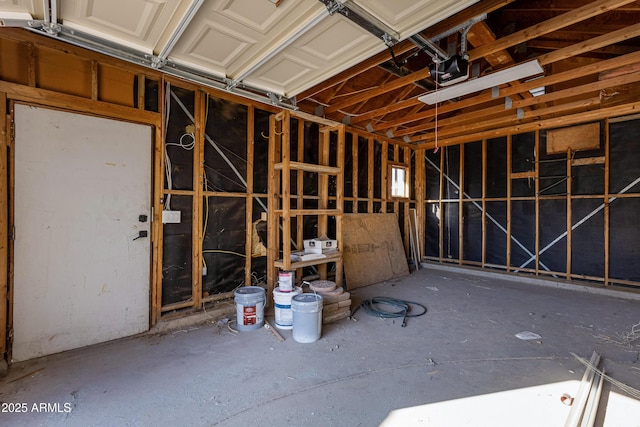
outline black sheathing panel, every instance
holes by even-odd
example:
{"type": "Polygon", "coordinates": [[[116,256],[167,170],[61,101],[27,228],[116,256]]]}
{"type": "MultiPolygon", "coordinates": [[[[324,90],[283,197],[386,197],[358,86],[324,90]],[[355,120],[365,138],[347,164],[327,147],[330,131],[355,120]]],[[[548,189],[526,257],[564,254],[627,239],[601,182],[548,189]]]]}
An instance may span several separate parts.
{"type": "Polygon", "coordinates": [[[188,300],[192,297],[192,196],[174,196],[170,199],[172,209],[181,211],[181,223],[175,224],[163,224],[163,257],[162,264],[163,268],[162,279],[162,305],[165,305],[188,300]]]}
{"type": "Polygon", "coordinates": [[[354,202],[349,200],[345,200],[343,203],[343,207],[344,213],[355,213],[353,209],[354,209],[354,202]]]}
{"type": "Polygon", "coordinates": [[[567,177],[566,154],[559,154],[547,155],[546,140],[546,131],[541,131],[539,136],[540,146],[539,173],[539,193],[541,196],[558,195],[563,195],[567,193],[567,177]]]}
{"type": "MultiPolygon", "coordinates": [[[[535,201],[527,201],[513,200],[511,204],[511,234],[512,238],[511,249],[511,266],[518,267],[528,262],[535,253],[535,201]],[[512,239],[516,239],[520,244],[518,244],[512,239]]],[[[525,266],[528,268],[535,268],[535,260],[525,266]]]]}
{"type": "MultiPolygon", "coordinates": [[[[317,164],[319,163],[319,140],[320,142],[319,125],[316,123],[306,121],[304,128],[304,163],[317,164]]],[[[303,180],[304,186],[304,195],[318,196],[318,173],[304,172],[304,176],[303,180]]],[[[317,204],[315,207],[308,207],[312,209],[317,208],[317,204]]]]}
{"type": "MultiPolygon", "coordinates": [[[[338,157],[337,148],[337,136],[338,136],[336,132],[330,132],[329,162],[330,166],[337,167],[337,155],[338,157]]],[[[328,180],[328,195],[331,197],[337,197],[337,175],[329,175],[328,180]]],[[[340,153],[340,155],[344,155],[344,153],[340,153]]],[[[343,170],[343,177],[344,175],[344,168],[343,170]]]]}
{"type": "MultiPolygon", "coordinates": [[[[612,194],[620,192],[640,177],[640,140],[640,120],[635,120],[610,124],[610,193],[612,194]]],[[[640,192],[640,181],[628,189],[627,192],[640,192]]]]}
{"type": "Polygon", "coordinates": [[[637,215],[640,211],[640,199],[636,198],[618,198],[610,204],[610,277],[625,280],[640,281],[640,269],[638,265],[640,258],[640,247],[637,242],[640,242],[640,222],[637,215]]]}
{"type": "Polygon", "coordinates": [[[486,263],[504,266],[506,263],[506,234],[504,230],[506,230],[507,204],[501,201],[496,201],[492,202],[486,202],[486,263]]]}
{"type": "Polygon", "coordinates": [[[227,157],[228,161],[206,140],[205,145],[204,165],[208,190],[213,191],[240,192],[246,192],[246,186],[242,181],[246,182],[247,168],[246,154],[247,150],[247,106],[216,98],[209,98],[207,117],[206,133],[214,142],[222,153],[227,157]],[[242,178],[238,178],[238,172],[242,178]]]}
{"type": "MultiPolygon", "coordinates": [[[[290,138],[289,155],[290,161],[298,161],[299,152],[298,141],[299,137],[298,124],[299,123],[297,119],[291,119],[290,126],[290,138]]],[[[298,193],[297,186],[298,188],[298,170],[290,170],[290,194],[294,195],[298,193]]],[[[291,208],[295,208],[295,205],[292,201],[291,208]]]]}
{"type": "MultiPolygon", "coordinates": [[[[147,78],[145,78],[144,108],[146,111],[159,112],[159,91],[158,93],[159,86],[158,81],[147,78]]],[[[133,96],[136,103],[135,107],[137,108],[137,96],[133,96]]],[[[137,83],[137,77],[136,80],[137,83]]]]}
{"type": "MultiPolygon", "coordinates": [[[[604,163],[589,165],[573,166],[571,174],[572,178],[572,195],[585,195],[604,194],[605,190],[604,179],[604,163]]],[[[605,152],[606,127],[601,123],[600,148],[596,150],[591,150],[577,151],[572,154],[574,159],[583,159],[600,157],[604,158],[605,152]]]]}
{"type": "Polygon", "coordinates": [[[429,149],[425,154],[426,182],[426,200],[438,200],[440,197],[440,158],[442,151],[435,152],[429,149]]]}
{"type": "Polygon", "coordinates": [[[463,259],[466,261],[482,262],[482,218],[481,205],[475,202],[464,202],[463,207],[464,226],[463,233],[463,259]]]}
{"type": "MultiPolygon", "coordinates": [[[[460,207],[458,202],[447,202],[443,204],[443,257],[450,259],[459,259],[459,211],[460,207]]],[[[443,147],[445,181],[443,199],[452,200],[458,199],[459,195],[460,159],[460,146],[443,147]]]]}
{"type": "MultiPolygon", "coordinates": [[[[540,262],[551,271],[558,272],[566,272],[566,256],[567,242],[566,235],[550,246],[551,243],[566,232],[566,200],[560,199],[558,200],[539,200],[540,218],[539,231],[540,235],[539,248],[541,253],[539,257],[540,262]]],[[[532,268],[536,265],[532,262],[525,267],[532,268]]],[[[546,269],[540,265],[540,272],[546,269]]]]}
{"type": "MultiPolygon", "coordinates": [[[[374,142],[374,178],[373,182],[374,198],[382,198],[382,154],[382,143],[376,140],[374,142]]],[[[374,209],[374,212],[382,212],[379,207],[378,209],[374,209]]]]}
{"type": "Polygon", "coordinates": [[[535,178],[522,178],[520,179],[512,179],[512,197],[535,197],[535,178]]]}
{"type": "Polygon", "coordinates": [[[506,137],[487,140],[487,161],[486,196],[492,198],[507,197],[507,141],[506,137]]]}
{"type": "Polygon", "coordinates": [[[604,250],[604,212],[602,199],[574,199],[572,202],[572,224],[575,226],[578,222],[582,223],[572,231],[572,249],[571,270],[572,274],[577,274],[598,277],[605,277],[604,261],[605,257],[604,250]],[[588,217],[585,222],[582,221],[588,217]]]}
{"type": "Polygon", "coordinates": [[[482,196],[482,143],[480,142],[473,142],[464,145],[464,186],[465,198],[481,198],[482,196]]]}
{"type": "MultiPolygon", "coordinates": [[[[357,192],[359,198],[368,198],[368,140],[363,137],[358,137],[358,187],[357,192]]],[[[358,212],[367,212],[367,206],[366,202],[359,202],[358,212]]]]}
{"type": "Polygon", "coordinates": [[[426,256],[435,257],[439,257],[439,217],[440,215],[438,203],[428,203],[426,206],[425,235],[425,246],[424,251],[426,256]]]}
{"type": "Polygon", "coordinates": [[[416,190],[415,192],[416,186],[416,154],[412,149],[410,159],[410,176],[409,187],[410,193],[409,195],[411,200],[416,200],[416,190]]]}
{"type": "Polygon", "coordinates": [[[531,132],[528,133],[512,135],[512,173],[529,172],[535,170],[535,133],[531,132]]]}
{"type": "Polygon", "coordinates": [[[266,287],[267,279],[267,257],[257,257],[252,260],[252,280],[251,285],[257,286],[261,286],[266,287]]]}
{"type": "Polygon", "coordinates": [[[443,154],[445,158],[444,169],[445,176],[444,187],[444,192],[443,199],[459,199],[460,181],[460,146],[450,146],[443,148],[443,154]]]}
{"type": "Polygon", "coordinates": [[[259,109],[255,109],[254,116],[254,125],[253,148],[254,152],[253,165],[253,190],[255,193],[266,194],[268,191],[268,166],[269,130],[269,120],[271,113],[259,109]]]}
{"type": "Polygon", "coordinates": [[[443,204],[443,257],[450,259],[459,259],[459,202],[449,202],[443,204]]]}
{"type": "MultiPolygon", "coordinates": [[[[193,190],[193,149],[188,149],[184,148],[193,143],[193,137],[187,134],[186,126],[193,125],[192,121],[179,103],[171,96],[168,125],[166,131],[166,151],[171,163],[171,176],[172,184],[171,188],[175,190],[193,190]],[[181,137],[183,146],[176,145],[181,143],[181,137]]],[[[194,92],[176,87],[171,87],[171,91],[176,95],[192,117],[194,114],[194,92]]],[[[165,189],[168,189],[168,182],[165,178],[165,189]]]]}
{"type": "Polygon", "coordinates": [[[604,180],[604,164],[596,164],[592,165],[572,166],[572,194],[577,195],[586,195],[603,194],[605,189],[604,180]]]}
{"type": "Polygon", "coordinates": [[[346,133],[345,136],[344,171],[344,197],[350,198],[354,196],[353,179],[353,158],[352,153],[354,136],[350,133],[346,133]]]}
{"type": "Polygon", "coordinates": [[[208,216],[204,230],[203,249],[203,256],[207,269],[207,275],[203,277],[202,286],[203,296],[231,291],[244,282],[245,254],[245,222],[246,204],[244,198],[230,197],[209,197],[208,204],[208,216]]]}
{"type": "Polygon", "coordinates": [[[386,205],[386,213],[394,213],[394,203],[392,202],[387,202],[386,205]]]}
{"type": "MultiPolygon", "coordinates": [[[[638,268],[638,243],[640,239],[640,221],[638,221],[638,212],[640,212],[640,198],[619,198],[610,202],[610,277],[623,280],[640,280],[640,268],[638,268]]],[[[610,191],[612,195],[623,192],[627,194],[640,192],[640,183],[634,183],[640,176],[640,148],[640,120],[635,120],[610,124],[610,191]]]]}

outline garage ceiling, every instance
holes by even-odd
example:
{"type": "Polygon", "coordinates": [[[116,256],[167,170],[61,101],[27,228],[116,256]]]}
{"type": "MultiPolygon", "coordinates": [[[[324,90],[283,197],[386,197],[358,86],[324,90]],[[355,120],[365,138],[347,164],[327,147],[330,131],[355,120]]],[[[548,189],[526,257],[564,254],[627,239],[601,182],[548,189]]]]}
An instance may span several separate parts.
{"type": "Polygon", "coordinates": [[[586,113],[625,104],[631,112],[639,99],[640,45],[640,1],[625,0],[235,0],[0,0],[0,26],[26,27],[31,30],[216,88],[290,108],[296,108],[376,133],[426,147],[469,140],[516,129],[526,130],[529,123],[557,119],[549,125],[560,125],[559,116],[600,117],[586,113]],[[436,88],[428,69],[434,56],[468,53],[472,79],[536,58],[545,69],[538,83],[518,79],[496,88],[473,93],[434,106],[421,103],[418,97],[436,88]]]}
{"type": "MultiPolygon", "coordinates": [[[[6,0],[0,2],[0,10],[21,14],[29,19],[46,20],[45,4],[52,4],[50,10],[64,28],[91,35],[132,51],[153,56],[154,66],[163,67],[163,61],[201,71],[205,74],[227,79],[230,85],[245,85],[289,98],[385,49],[386,45],[382,40],[339,13],[330,13],[330,7],[317,0],[105,0],[6,0]]],[[[362,9],[388,27],[399,40],[404,39],[476,2],[478,0],[356,0],[346,3],[362,9]]],[[[336,9],[342,2],[335,2],[336,9]]]]}

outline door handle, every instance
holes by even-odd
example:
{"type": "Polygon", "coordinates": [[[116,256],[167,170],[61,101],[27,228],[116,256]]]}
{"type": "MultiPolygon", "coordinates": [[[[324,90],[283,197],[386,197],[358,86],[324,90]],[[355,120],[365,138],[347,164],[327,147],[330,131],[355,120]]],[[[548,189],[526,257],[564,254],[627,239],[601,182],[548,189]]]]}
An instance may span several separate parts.
{"type": "Polygon", "coordinates": [[[145,238],[148,237],[148,231],[144,230],[140,230],[138,233],[138,236],[133,239],[134,241],[141,238],[145,238]]]}

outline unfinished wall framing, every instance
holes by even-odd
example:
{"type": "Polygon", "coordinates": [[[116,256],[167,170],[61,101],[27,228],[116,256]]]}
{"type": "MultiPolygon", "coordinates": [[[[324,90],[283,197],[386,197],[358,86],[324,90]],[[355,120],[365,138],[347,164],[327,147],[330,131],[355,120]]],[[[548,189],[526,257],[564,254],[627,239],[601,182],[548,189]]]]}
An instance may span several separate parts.
{"type": "Polygon", "coordinates": [[[205,303],[231,298],[235,289],[243,285],[266,285],[266,223],[262,214],[267,212],[267,184],[266,163],[268,148],[268,116],[274,112],[239,98],[227,96],[182,82],[177,84],[166,84],[164,105],[166,133],[165,152],[162,159],[163,169],[163,211],[180,211],[180,221],[163,223],[162,254],[161,312],[166,316],[187,309],[199,309],[205,303]]]}
{"type": "Polygon", "coordinates": [[[424,217],[425,237],[424,250],[428,260],[487,268],[573,281],[588,281],[625,287],[640,287],[640,277],[633,261],[637,255],[634,242],[640,237],[640,226],[632,219],[640,204],[640,162],[634,154],[640,147],[636,136],[640,130],[640,116],[628,116],[607,119],[561,128],[520,133],[424,151],[421,155],[425,162],[424,217]],[[553,138],[553,146],[549,145],[550,134],[553,138]]]}
{"type": "MultiPolygon", "coordinates": [[[[341,192],[343,213],[397,213],[406,253],[410,254],[410,212],[416,211],[419,245],[428,260],[564,279],[637,287],[640,281],[633,262],[640,234],[634,215],[640,208],[640,166],[636,156],[640,118],[610,119],[611,115],[630,114],[630,106],[614,106],[602,111],[583,113],[579,120],[589,119],[585,131],[593,143],[594,129],[600,129],[600,146],[574,147],[566,144],[566,134],[556,132],[552,150],[546,150],[549,133],[570,123],[559,118],[528,124],[519,132],[479,130],[475,140],[451,134],[438,151],[344,126],[344,151],[331,148],[327,153],[330,164],[343,163],[343,186],[329,176],[326,205],[334,208],[341,192]],[[393,198],[389,191],[389,165],[407,166],[411,182],[409,198],[393,198]]],[[[155,127],[152,247],[151,322],[203,308],[203,304],[231,298],[236,287],[245,284],[265,284],[272,263],[267,262],[269,236],[275,234],[267,226],[269,195],[269,118],[282,110],[181,80],[20,30],[3,29],[0,44],[4,59],[0,64],[0,100],[3,107],[0,202],[11,193],[7,169],[11,155],[10,102],[16,101],[128,121],[150,124],[155,127]],[[161,223],[164,209],[181,211],[180,223],[161,223]]],[[[11,292],[10,211],[0,213],[0,297],[11,292]]],[[[303,120],[291,120],[291,137],[298,142],[291,147],[291,157],[310,163],[318,162],[319,150],[308,150],[304,139],[315,131],[303,120]]],[[[314,179],[303,179],[297,173],[291,175],[291,185],[298,195],[291,207],[317,208],[320,199],[314,179]]],[[[318,219],[291,222],[291,237],[298,245],[316,229],[318,219]]],[[[11,304],[0,306],[0,325],[11,325],[11,304]]],[[[0,353],[6,350],[6,328],[0,327],[0,353]]],[[[336,226],[329,220],[327,231],[336,226]]]]}
{"type": "MultiPolygon", "coordinates": [[[[19,30],[6,30],[0,39],[1,49],[14,59],[0,63],[0,92],[7,94],[7,99],[118,119],[155,125],[154,174],[154,222],[151,234],[153,256],[152,279],[151,323],[187,310],[200,309],[203,303],[230,298],[238,285],[265,283],[267,271],[267,229],[264,214],[267,210],[269,116],[281,110],[239,97],[189,83],[143,68],[19,30]],[[162,223],[162,212],[165,208],[181,212],[181,223],[162,223]]],[[[346,212],[406,212],[409,202],[386,199],[386,161],[409,163],[412,150],[402,143],[397,149],[394,142],[364,132],[350,131],[346,136],[350,140],[344,161],[349,163],[346,212]]],[[[336,203],[336,184],[333,180],[327,203],[336,203]]],[[[330,155],[333,162],[337,161],[338,152],[332,151],[330,155]]],[[[10,292],[10,287],[5,284],[1,288],[10,292]]],[[[7,268],[11,265],[7,250],[7,268]]],[[[8,189],[11,183],[5,182],[4,189],[8,189]]],[[[306,228],[315,226],[307,221],[306,228]]]]}

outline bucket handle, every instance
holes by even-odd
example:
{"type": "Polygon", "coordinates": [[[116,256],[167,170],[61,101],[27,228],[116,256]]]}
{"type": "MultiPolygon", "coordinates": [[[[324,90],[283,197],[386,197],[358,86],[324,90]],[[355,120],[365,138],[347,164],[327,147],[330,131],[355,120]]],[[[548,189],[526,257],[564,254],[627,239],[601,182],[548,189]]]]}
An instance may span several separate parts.
{"type": "Polygon", "coordinates": [[[306,281],[302,281],[301,285],[309,285],[309,289],[313,291],[313,293],[316,297],[316,307],[318,310],[319,312],[319,309],[321,306],[317,297],[318,295],[316,291],[310,287],[311,283],[306,281]]]}

